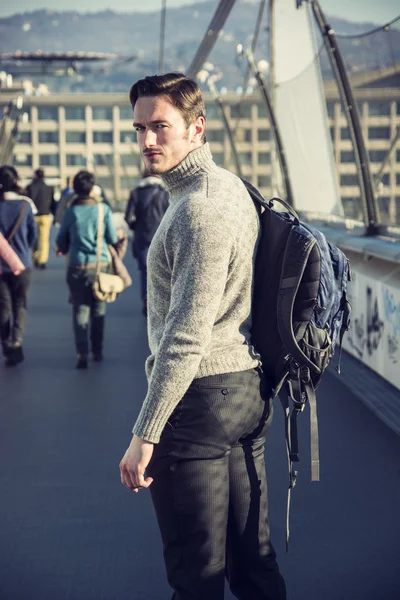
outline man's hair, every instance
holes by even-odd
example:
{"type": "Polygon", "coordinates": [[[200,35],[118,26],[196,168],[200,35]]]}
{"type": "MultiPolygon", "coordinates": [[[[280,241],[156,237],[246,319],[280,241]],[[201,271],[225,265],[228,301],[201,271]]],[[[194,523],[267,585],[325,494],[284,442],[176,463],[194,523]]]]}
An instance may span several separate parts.
{"type": "MultiPolygon", "coordinates": [[[[197,83],[193,80],[180,73],[167,73],[169,74],[148,76],[136,82],[131,88],[129,96],[133,110],[139,97],[151,97],[160,96],[165,97],[170,104],[181,112],[188,128],[199,116],[205,118],[205,106],[201,90],[197,83]]],[[[205,143],[205,135],[201,140],[205,143]]]]}
{"type": "Polygon", "coordinates": [[[73,188],[77,195],[81,197],[88,196],[92,190],[92,189],[95,184],[95,180],[93,174],[85,170],[80,170],[75,176],[73,182],[73,188]]]}
{"type": "Polygon", "coordinates": [[[43,179],[44,177],[44,170],[40,168],[35,170],[34,174],[37,179],[43,179]]]}

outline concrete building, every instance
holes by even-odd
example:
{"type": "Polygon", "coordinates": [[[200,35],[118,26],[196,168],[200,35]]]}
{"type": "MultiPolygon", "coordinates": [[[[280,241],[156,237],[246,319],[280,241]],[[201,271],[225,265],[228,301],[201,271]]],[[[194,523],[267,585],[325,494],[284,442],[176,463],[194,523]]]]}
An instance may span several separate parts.
{"type": "MultiPolygon", "coordinates": [[[[126,94],[69,94],[71,95],[24,96],[24,110],[29,112],[29,122],[20,126],[21,135],[14,151],[14,162],[23,180],[29,178],[34,168],[43,167],[48,178],[63,187],[68,177],[81,168],[87,168],[94,171],[97,179],[113,202],[124,202],[140,176],[141,161],[132,124],[133,114],[126,94]]],[[[392,69],[355,76],[352,81],[362,119],[364,135],[369,152],[372,172],[377,174],[400,125],[400,67],[392,69]]],[[[247,96],[243,102],[239,116],[238,97],[234,92],[224,96],[228,116],[236,134],[237,146],[243,174],[267,196],[271,194],[271,131],[265,108],[259,95],[247,96]]],[[[352,147],[346,120],[340,105],[337,88],[328,82],[325,86],[329,124],[333,142],[341,195],[347,217],[361,218],[360,197],[352,147]]],[[[382,222],[388,224],[400,223],[400,137],[394,147],[383,173],[382,183],[377,186],[379,209],[382,222]]],[[[205,94],[207,117],[207,135],[216,163],[234,171],[235,169],[228,138],[225,132],[217,108],[209,94],[205,94]]],[[[4,89],[0,96],[0,109],[12,98],[4,89]]]]}

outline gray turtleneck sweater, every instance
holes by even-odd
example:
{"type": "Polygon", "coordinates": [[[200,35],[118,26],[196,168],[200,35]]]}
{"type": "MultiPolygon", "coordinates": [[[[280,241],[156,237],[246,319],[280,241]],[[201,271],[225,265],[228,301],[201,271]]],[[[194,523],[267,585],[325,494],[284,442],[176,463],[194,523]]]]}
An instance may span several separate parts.
{"type": "Polygon", "coordinates": [[[251,369],[259,365],[259,357],[250,344],[251,304],[255,256],[260,227],[257,211],[243,183],[233,174],[215,165],[208,144],[206,144],[192,152],[176,167],[162,176],[170,194],[170,204],[152,241],[148,255],[148,332],[151,355],[146,362],[146,372],[148,379],[148,391],[133,431],[139,437],[150,442],[157,443],[169,417],[195,378],[251,369]]]}

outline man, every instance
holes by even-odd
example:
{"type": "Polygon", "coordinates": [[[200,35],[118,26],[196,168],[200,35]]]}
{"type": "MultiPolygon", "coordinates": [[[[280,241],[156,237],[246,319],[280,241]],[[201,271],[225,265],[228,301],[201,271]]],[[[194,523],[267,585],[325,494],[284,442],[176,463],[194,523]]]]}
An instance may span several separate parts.
{"type": "Polygon", "coordinates": [[[133,256],[136,258],[141,277],[141,288],[142,310],[143,314],[147,317],[147,255],[150,244],[165,212],[168,207],[169,199],[169,195],[160,177],[152,175],[146,169],[142,175],[142,179],[137,187],[131,191],[126,210],[125,219],[129,227],[134,233],[132,245],[133,256]]]}
{"type": "Polygon", "coordinates": [[[242,182],[234,175],[215,165],[205,138],[205,108],[199,86],[183,75],[173,73],[160,76],[147,77],[133,85],[130,94],[138,140],[146,167],[150,172],[161,175],[170,193],[170,204],[154,237],[148,253],[148,323],[150,355],[147,361],[148,392],[133,430],[133,438],[120,464],[121,480],[133,492],[149,486],[162,536],[168,580],[174,591],[174,600],[223,600],[225,572],[233,594],[241,600],[285,600],[285,587],[269,537],[264,449],[265,436],[272,416],[270,397],[260,377],[259,357],[252,347],[250,338],[253,277],[256,249],[260,228],[257,211],[242,182]]]}
{"type": "Polygon", "coordinates": [[[27,186],[27,193],[34,203],[37,209],[37,214],[35,217],[38,228],[38,238],[37,247],[33,255],[34,264],[38,268],[45,269],[48,261],[49,253],[50,230],[53,219],[53,213],[55,202],[52,188],[47,185],[44,180],[44,171],[41,169],[37,169],[34,174],[34,178],[31,184],[27,186]]]}
{"type": "Polygon", "coordinates": [[[75,192],[73,186],[73,177],[69,176],[67,180],[67,186],[62,190],[60,198],[57,204],[54,223],[57,225],[61,225],[63,218],[64,214],[67,209],[72,203],[75,196],[75,192]]]}

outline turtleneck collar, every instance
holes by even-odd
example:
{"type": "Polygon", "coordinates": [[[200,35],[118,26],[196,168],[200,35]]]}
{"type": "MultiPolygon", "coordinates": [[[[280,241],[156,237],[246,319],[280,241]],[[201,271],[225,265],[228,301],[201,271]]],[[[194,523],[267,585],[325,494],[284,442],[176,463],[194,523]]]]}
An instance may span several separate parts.
{"type": "Polygon", "coordinates": [[[211,172],[215,167],[209,145],[210,144],[206,143],[205,144],[189,153],[177,166],[162,175],[162,179],[167,187],[170,193],[175,194],[184,190],[191,182],[192,177],[201,170],[205,172],[211,172]]]}

